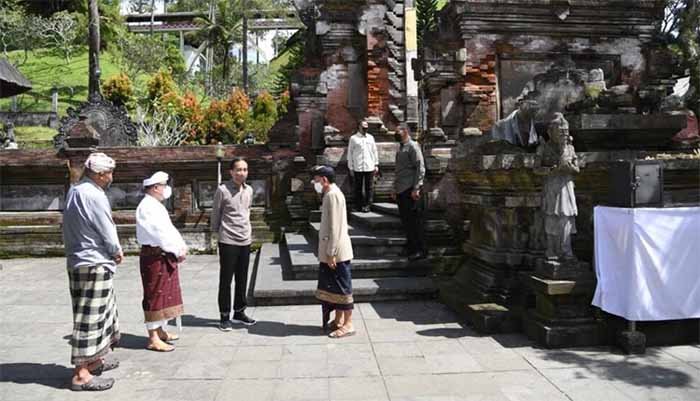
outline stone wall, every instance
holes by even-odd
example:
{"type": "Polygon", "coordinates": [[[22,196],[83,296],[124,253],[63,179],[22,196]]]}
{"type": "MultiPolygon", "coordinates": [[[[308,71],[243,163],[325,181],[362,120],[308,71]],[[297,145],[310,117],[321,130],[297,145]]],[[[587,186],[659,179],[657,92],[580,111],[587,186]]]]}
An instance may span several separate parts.
{"type": "MultiPolygon", "coordinates": [[[[476,154],[463,151],[475,148],[476,143],[462,144],[457,150],[462,155],[454,157],[446,178],[451,176],[458,180],[462,206],[469,224],[469,231],[462,247],[467,261],[451,279],[442,285],[441,298],[453,308],[464,315],[477,328],[485,332],[505,332],[527,330],[528,334],[543,345],[555,347],[606,344],[614,343],[615,318],[609,316],[603,319],[590,305],[595,285],[593,272],[589,270],[589,278],[581,281],[560,281],[557,285],[576,289],[571,294],[565,293],[557,301],[538,295],[536,308],[533,282],[553,284],[541,279],[534,280],[536,261],[542,257],[545,246],[541,205],[541,177],[533,173],[535,155],[530,153],[510,153],[498,151],[476,154]],[[569,321],[555,314],[556,310],[552,309],[552,316],[543,316],[544,302],[568,302],[574,299],[579,315],[569,321]]],[[[581,260],[593,264],[593,210],[595,206],[607,204],[610,191],[608,175],[613,162],[620,160],[642,160],[656,157],[657,152],[641,151],[621,151],[617,152],[578,152],[581,173],[575,176],[575,188],[579,213],[576,219],[577,234],[573,238],[574,253],[581,260]]],[[[681,153],[673,153],[663,156],[664,205],[700,205],[700,194],[697,189],[700,181],[700,160],[681,153]]]]}
{"type": "Polygon", "coordinates": [[[56,129],[58,126],[58,117],[57,113],[49,112],[4,112],[0,111],[0,123],[12,122],[16,127],[25,126],[44,126],[56,129]]]}
{"type": "Polygon", "coordinates": [[[647,69],[645,53],[663,10],[663,1],[647,0],[628,2],[605,0],[554,2],[547,0],[518,1],[512,0],[456,0],[449,3],[440,13],[440,32],[426,49],[427,99],[443,103],[441,107],[430,107],[429,122],[457,135],[461,128],[476,127],[486,132],[499,119],[507,116],[514,108],[516,99],[534,76],[545,71],[564,56],[573,61],[577,67],[584,69],[603,68],[608,86],[626,84],[637,89],[645,77],[647,69]],[[461,124],[446,121],[444,111],[445,102],[456,102],[455,106],[463,111],[461,124]],[[446,126],[455,127],[451,132],[446,126]]]}
{"type": "MultiPolygon", "coordinates": [[[[167,171],[172,176],[174,194],[167,206],[174,223],[181,231],[194,252],[212,252],[215,248],[209,230],[209,215],[217,178],[217,162],[213,145],[192,147],[130,148],[109,148],[99,149],[115,159],[117,164],[114,174],[114,182],[108,193],[113,209],[114,218],[127,250],[136,252],[134,211],[142,195],[140,189],[142,180],[157,170],[167,171]]],[[[84,161],[90,150],[69,150],[59,155],[54,150],[22,150],[0,153],[0,247],[3,256],[36,255],[62,255],[61,229],[63,201],[71,182],[75,182],[82,174],[84,161]]],[[[273,240],[281,227],[288,219],[284,200],[290,190],[290,180],[296,174],[294,160],[297,152],[287,149],[272,151],[261,145],[236,145],[224,147],[226,153],[222,167],[224,180],[229,179],[228,164],[233,157],[242,156],[249,161],[249,182],[255,190],[254,207],[252,214],[255,242],[273,240]]]]}

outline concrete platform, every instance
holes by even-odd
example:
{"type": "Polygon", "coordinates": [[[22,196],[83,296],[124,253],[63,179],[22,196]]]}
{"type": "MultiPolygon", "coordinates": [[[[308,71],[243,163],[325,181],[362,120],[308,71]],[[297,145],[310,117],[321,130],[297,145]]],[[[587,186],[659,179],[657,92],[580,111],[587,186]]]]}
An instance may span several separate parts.
{"type": "Polygon", "coordinates": [[[259,321],[258,325],[225,333],[216,329],[218,314],[216,297],[218,263],[216,255],[191,256],[181,267],[180,273],[185,307],[184,328],[175,352],[164,354],[145,351],[146,336],[140,304],[142,293],[137,257],[127,257],[114,276],[123,341],[113,354],[122,362],[119,368],[104,374],[117,380],[113,389],[101,394],[75,393],[66,389],[71,376],[69,337],[73,325],[64,258],[0,260],[0,401],[69,401],[93,399],[123,401],[169,400],[174,401],[281,401],[344,400],[367,401],[454,401],[459,400],[604,401],[700,400],[700,346],[648,347],[646,355],[626,355],[607,347],[548,350],[537,348],[522,335],[480,336],[443,305],[433,301],[357,303],[353,315],[357,335],[339,340],[330,339],[320,333],[318,305],[251,307],[247,311],[259,321]]]}

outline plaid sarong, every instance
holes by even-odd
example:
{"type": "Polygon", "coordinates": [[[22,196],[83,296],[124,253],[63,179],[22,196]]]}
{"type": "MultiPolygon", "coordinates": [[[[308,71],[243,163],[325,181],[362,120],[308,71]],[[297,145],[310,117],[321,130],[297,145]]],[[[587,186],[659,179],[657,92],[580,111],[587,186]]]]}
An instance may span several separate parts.
{"type": "Polygon", "coordinates": [[[112,278],[113,274],[110,270],[101,265],[72,268],[68,266],[69,285],[72,302],[73,316],[73,329],[71,341],[72,350],[71,355],[71,363],[76,366],[95,361],[107,354],[119,340],[118,316],[112,278]]]}

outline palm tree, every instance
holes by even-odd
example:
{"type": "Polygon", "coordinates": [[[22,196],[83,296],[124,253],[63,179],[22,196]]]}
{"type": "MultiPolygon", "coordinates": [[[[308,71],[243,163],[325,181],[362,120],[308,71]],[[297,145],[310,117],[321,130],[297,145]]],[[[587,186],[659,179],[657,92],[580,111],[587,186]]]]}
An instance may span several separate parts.
{"type": "Polygon", "coordinates": [[[220,53],[223,65],[222,76],[224,83],[228,79],[231,47],[237,42],[241,40],[242,32],[242,24],[243,14],[236,10],[242,10],[244,0],[220,0],[217,5],[215,14],[215,18],[205,17],[198,17],[194,20],[201,28],[197,31],[197,35],[208,43],[208,46],[220,53]]]}

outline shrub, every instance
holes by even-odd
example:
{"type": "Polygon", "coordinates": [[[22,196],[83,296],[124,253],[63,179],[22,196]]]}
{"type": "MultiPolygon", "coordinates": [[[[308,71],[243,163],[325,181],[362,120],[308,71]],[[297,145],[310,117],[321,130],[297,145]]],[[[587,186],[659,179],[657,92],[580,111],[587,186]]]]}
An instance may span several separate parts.
{"type": "Polygon", "coordinates": [[[125,73],[121,73],[107,79],[102,88],[105,98],[111,101],[116,105],[125,105],[131,101],[133,97],[133,86],[131,81],[125,73]]]}
{"type": "Polygon", "coordinates": [[[162,69],[153,75],[147,83],[147,96],[149,101],[153,103],[159,102],[164,95],[168,93],[177,93],[177,86],[172,77],[172,74],[168,71],[162,69]]]}

